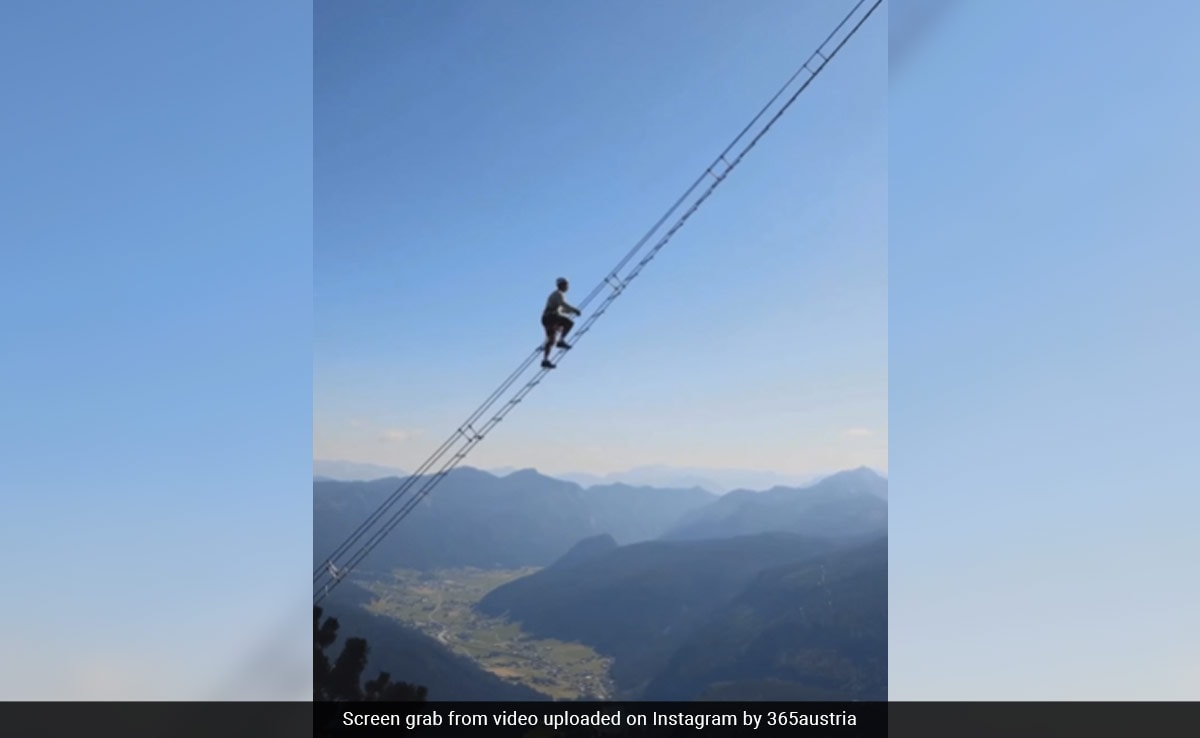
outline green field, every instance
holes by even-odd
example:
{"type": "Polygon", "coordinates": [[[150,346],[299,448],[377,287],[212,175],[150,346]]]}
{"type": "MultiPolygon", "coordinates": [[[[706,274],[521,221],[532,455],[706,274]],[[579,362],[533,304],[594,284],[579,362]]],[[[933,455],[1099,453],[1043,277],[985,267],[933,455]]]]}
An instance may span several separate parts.
{"type": "Polygon", "coordinates": [[[613,692],[608,676],[609,661],[582,644],[531,638],[517,624],[480,615],[472,606],[495,587],[532,573],[537,569],[508,570],[454,569],[428,573],[405,570],[396,571],[392,580],[363,583],[378,598],[367,608],[375,613],[392,617],[438,640],[453,651],[471,658],[484,669],[506,679],[520,683],[557,699],[572,699],[581,697],[608,698],[613,692]]]}

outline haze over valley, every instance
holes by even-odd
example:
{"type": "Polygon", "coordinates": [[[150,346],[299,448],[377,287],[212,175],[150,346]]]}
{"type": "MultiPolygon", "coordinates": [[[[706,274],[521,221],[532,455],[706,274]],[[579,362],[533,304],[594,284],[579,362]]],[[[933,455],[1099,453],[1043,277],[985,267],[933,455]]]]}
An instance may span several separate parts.
{"type": "MultiPolygon", "coordinates": [[[[716,493],[697,487],[637,487],[620,483],[588,486],[526,470],[499,475],[467,467],[453,470],[324,602],[324,611],[340,620],[344,637],[361,636],[370,642],[369,672],[387,671],[396,679],[428,687],[430,700],[709,699],[886,699],[887,567],[887,480],[868,468],[851,469],[802,486],[716,493]]],[[[352,482],[321,478],[314,464],[314,567],[351,534],[404,480],[397,477],[352,482]]]]}

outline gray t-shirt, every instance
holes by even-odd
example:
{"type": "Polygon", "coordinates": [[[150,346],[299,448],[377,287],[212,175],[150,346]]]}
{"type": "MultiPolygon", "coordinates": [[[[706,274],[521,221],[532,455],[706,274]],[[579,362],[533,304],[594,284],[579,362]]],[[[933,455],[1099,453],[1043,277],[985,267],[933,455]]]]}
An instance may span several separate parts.
{"type": "Polygon", "coordinates": [[[568,312],[573,312],[573,307],[566,302],[563,293],[558,290],[554,290],[548,297],[544,311],[544,315],[562,315],[568,312]]]}

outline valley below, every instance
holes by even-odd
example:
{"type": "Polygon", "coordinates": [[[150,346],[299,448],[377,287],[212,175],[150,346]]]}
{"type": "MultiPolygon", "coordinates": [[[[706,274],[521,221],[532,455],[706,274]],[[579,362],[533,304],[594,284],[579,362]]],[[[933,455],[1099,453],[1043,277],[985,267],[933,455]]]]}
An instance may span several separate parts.
{"type": "Polygon", "coordinates": [[[481,669],[507,681],[518,683],[556,700],[591,699],[610,699],[615,691],[608,672],[612,662],[585,645],[532,636],[504,618],[485,616],[475,610],[476,604],[497,587],[537,572],[537,567],[492,570],[465,567],[423,571],[400,569],[394,571],[391,577],[363,581],[359,584],[376,598],[365,607],[370,613],[393,619],[436,640],[452,652],[470,659],[481,669]]]}
{"type": "MultiPolygon", "coordinates": [[[[846,700],[887,698],[887,481],[866,468],[843,471],[806,487],[735,491],[719,496],[695,489],[654,489],[615,485],[587,488],[524,470],[500,478],[474,469],[455,469],[436,496],[415,509],[404,536],[387,537],[326,605],[348,636],[369,642],[368,672],[427,687],[430,700],[493,701],[590,700],[846,700]]],[[[397,487],[395,478],[360,483],[314,482],[314,550],[331,551],[397,487]]]]}

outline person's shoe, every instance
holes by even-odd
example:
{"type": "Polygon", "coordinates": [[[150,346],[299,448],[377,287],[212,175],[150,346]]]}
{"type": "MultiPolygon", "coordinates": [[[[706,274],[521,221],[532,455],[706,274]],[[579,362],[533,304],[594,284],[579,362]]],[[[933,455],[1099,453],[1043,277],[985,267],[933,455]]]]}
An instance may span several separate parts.
{"type": "Polygon", "coordinates": [[[552,363],[548,360],[543,360],[540,367],[547,369],[552,369],[556,368],[556,365],[552,363]]]}
{"type": "Polygon", "coordinates": [[[570,349],[571,345],[563,341],[558,341],[556,345],[558,348],[565,349],[570,349]]]}

